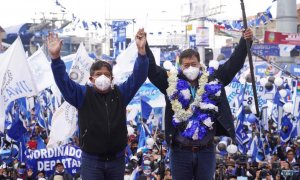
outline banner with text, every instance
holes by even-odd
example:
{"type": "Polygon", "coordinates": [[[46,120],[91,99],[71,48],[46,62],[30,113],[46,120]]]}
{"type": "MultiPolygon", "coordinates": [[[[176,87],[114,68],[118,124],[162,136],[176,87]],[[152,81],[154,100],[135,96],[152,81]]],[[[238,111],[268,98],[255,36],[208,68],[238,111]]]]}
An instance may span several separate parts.
{"type": "Polygon", "coordinates": [[[69,173],[74,175],[74,174],[79,172],[80,171],[81,161],[81,154],[82,152],[80,148],[75,146],[69,145],[64,145],[66,146],[61,146],[53,148],[34,150],[26,150],[25,153],[27,160],[27,164],[31,169],[32,167],[33,172],[41,171],[45,171],[47,177],[53,174],[55,169],[55,164],[59,162],[63,163],[65,170],[69,173]]]}

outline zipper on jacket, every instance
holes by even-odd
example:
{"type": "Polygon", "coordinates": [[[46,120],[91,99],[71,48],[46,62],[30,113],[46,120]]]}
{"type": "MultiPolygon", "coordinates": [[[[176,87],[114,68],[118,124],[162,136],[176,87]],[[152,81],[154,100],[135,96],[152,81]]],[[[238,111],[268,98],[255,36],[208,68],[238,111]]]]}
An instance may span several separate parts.
{"type": "Polygon", "coordinates": [[[81,149],[85,146],[84,139],[87,133],[87,129],[86,128],[81,138],[82,144],[81,145],[81,149]]]}
{"type": "Polygon", "coordinates": [[[110,126],[109,115],[107,102],[105,100],[105,104],[107,116],[108,132],[108,140],[110,137],[110,126]]]}

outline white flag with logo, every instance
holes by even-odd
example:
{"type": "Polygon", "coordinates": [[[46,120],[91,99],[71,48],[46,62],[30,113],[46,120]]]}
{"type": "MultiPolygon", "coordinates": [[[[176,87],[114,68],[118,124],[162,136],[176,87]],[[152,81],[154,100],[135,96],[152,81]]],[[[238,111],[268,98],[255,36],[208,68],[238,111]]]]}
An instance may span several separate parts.
{"type": "MultiPolygon", "coordinates": [[[[50,139],[46,147],[49,148],[61,145],[67,143],[68,139],[72,137],[72,136],[76,130],[77,126],[77,109],[68,103],[64,102],[53,115],[52,122],[51,131],[49,137],[50,139]]],[[[82,85],[87,83],[90,76],[89,70],[91,66],[94,61],[89,57],[82,43],[81,43],[78,49],[69,74],[70,78],[74,81],[82,85]]]]}
{"type": "Polygon", "coordinates": [[[2,131],[3,133],[4,127],[5,111],[9,103],[19,98],[24,97],[28,97],[32,96],[37,95],[37,89],[30,70],[28,62],[27,63],[25,52],[20,38],[18,37],[15,41],[9,48],[7,51],[1,54],[0,61],[0,84],[1,88],[0,95],[0,131],[2,131]]]}
{"type": "Polygon", "coordinates": [[[83,44],[84,43],[81,43],[78,49],[74,60],[70,69],[69,75],[72,80],[82,85],[86,84],[86,83],[89,79],[90,75],[89,71],[91,66],[94,61],[90,58],[83,44]]]}
{"type": "Polygon", "coordinates": [[[44,47],[41,47],[31,56],[27,59],[30,65],[30,70],[31,68],[32,72],[35,82],[37,86],[37,89],[39,92],[55,84],[54,78],[53,75],[51,68],[50,63],[47,58],[45,54],[42,49],[44,47]]]}
{"type": "Polygon", "coordinates": [[[66,144],[69,138],[73,135],[76,130],[77,126],[77,109],[65,101],[55,112],[52,118],[52,122],[51,131],[49,137],[50,138],[48,144],[47,143],[47,148],[52,148],[61,145],[66,144]]]}

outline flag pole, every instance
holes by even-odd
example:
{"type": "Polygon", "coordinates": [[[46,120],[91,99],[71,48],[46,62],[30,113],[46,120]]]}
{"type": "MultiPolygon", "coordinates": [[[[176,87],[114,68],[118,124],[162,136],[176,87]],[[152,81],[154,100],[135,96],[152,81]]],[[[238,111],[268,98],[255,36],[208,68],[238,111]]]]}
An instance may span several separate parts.
{"type": "MultiPolygon", "coordinates": [[[[257,94],[255,81],[254,70],[252,56],[250,48],[250,40],[246,40],[246,44],[248,57],[249,60],[250,70],[252,85],[253,92],[255,104],[256,112],[256,116],[259,117],[259,113],[258,100],[257,94]]],[[[243,0],[240,0],[241,4],[242,13],[243,19],[244,29],[246,29],[248,28],[247,24],[247,20],[246,16],[245,7],[243,0]]]]}
{"type": "Polygon", "coordinates": [[[281,66],[271,61],[269,61],[264,57],[260,55],[257,55],[259,54],[253,52],[253,55],[256,56],[264,61],[265,61],[270,64],[274,67],[281,71],[285,74],[293,79],[298,80],[299,80],[299,77],[298,77],[290,72],[281,67],[279,67],[281,66]]]}

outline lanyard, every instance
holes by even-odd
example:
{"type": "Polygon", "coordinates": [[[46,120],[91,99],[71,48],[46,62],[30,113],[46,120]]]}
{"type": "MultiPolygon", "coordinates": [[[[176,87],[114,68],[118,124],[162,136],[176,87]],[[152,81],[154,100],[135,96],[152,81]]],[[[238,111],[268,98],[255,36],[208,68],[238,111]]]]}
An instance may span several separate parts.
{"type": "Polygon", "coordinates": [[[190,89],[193,101],[195,99],[196,93],[196,87],[192,87],[191,85],[190,89]]]}

